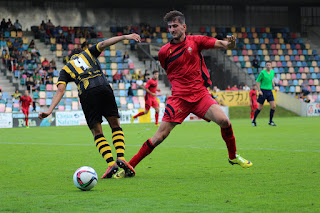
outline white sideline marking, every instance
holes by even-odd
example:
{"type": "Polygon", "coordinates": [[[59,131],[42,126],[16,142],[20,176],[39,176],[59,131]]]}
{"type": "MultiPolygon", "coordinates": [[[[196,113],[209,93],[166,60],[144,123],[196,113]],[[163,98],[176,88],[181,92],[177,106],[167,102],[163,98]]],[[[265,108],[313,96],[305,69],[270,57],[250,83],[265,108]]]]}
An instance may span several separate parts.
{"type": "MultiPolygon", "coordinates": [[[[94,144],[95,143],[89,144],[68,144],[48,143],[18,143],[4,142],[0,142],[0,144],[15,145],[41,145],[60,146],[93,146],[94,144]]],[[[282,149],[264,148],[239,148],[237,149],[244,150],[256,150],[273,151],[277,151],[296,152],[313,152],[320,153],[320,150],[290,150],[282,149]]],[[[163,145],[159,147],[166,148],[182,148],[201,149],[214,149],[223,150],[227,148],[225,147],[204,147],[184,146],[167,146],[163,145]]],[[[126,147],[139,147],[143,145],[141,144],[139,145],[126,145],[126,147]]]]}

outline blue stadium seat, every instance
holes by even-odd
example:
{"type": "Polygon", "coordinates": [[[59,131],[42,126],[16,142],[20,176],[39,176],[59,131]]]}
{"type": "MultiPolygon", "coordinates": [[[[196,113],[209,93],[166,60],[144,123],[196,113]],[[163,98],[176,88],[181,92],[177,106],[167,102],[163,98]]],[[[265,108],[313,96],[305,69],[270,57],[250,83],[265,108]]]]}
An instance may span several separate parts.
{"type": "Polygon", "coordinates": [[[135,109],[139,109],[140,108],[140,104],[136,103],[135,102],[134,107],[135,109]]]}
{"type": "Polygon", "coordinates": [[[126,83],[125,85],[125,89],[129,89],[130,85],[130,83],[126,83]]]}
{"type": "Polygon", "coordinates": [[[253,74],[253,72],[252,68],[248,68],[247,70],[248,74],[253,74]]]}
{"type": "Polygon", "coordinates": [[[115,97],[120,96],[120,92],[117,88],[117,90],[114,90],[114,96],[117,96],[115,97]]]}
{"type": "Polygon", "coordinates": [[[106,63],[100,63],[102,69],[106,69],[106,63]]]}
{"type": "Polygon", "coordinates": [[[66,111],[71,111],[72,108],[71,105],[66,105],[65,108],[66,111]]]}
{"type": "Polygon", "coordinates": [[[320,80],[320,73],[317,73],[317,77],[316,78],[320,80]]]}
{"type": "Polygon", "coordinates": [[[299,73],[297,73],[296,76],[297,79],[301,79],[301,74],[299,73]]]}
{"type": "Polygon", "coordinates": [[[294,86],[290,86],[290,88],[289,92],[294,93],[295,91],[295,87],[294,86]]]}
{"type": "Polygon", "coordinates": [[[120,96],[122,97],[126,96],[127,92],[126,94],[126,90],[120,90],[120,96]]]}
{"type": "Polygon", "coordinates": [[[303,66],[302,65],[301,61],[297,61],[297,66],[299,67],[303,66]]]}
{"type": "Polygon", "coordinates": [[[314,73],[314,67],[310,67],[309,69],[310,73],[314,73]]]}
{"type": "Polygon", "coordinates": [[[71,91],[71,84],[67,84],[66,89],[66,91],[71,91]]]}
{"type": "Polygon", "coordinates": [[[316,86],[311,86],[311,92],[316,92],[316,86]]]}
{"type": "Polygon", "coordinates": [[[46,97],[49,98],[53,98],[53,92],[49,91],[46,92],[46,97]]]}
{"type": "Polygon", "coordinates": [[[117,50],[116,52],[116,56],[122,57],[121,56],[122,54],[120,50],[117,50]]]}
{"type": "Polygon", "coordinates": [[[296,86],[298,85],[298,80],[293,80],[293,85],[296,86]]]}
{"type": "Polygon", "coordinates": [[[47,98],[46,101],[46,105],[49,106],[51,105],[52,101],[52,99],[47,98]]]}
{"type": "Polygon", "coordinates": [[[285,92],[285,90],[283,86],[280,86],[280,92],[285,92]]]}
{"type": "Polygon", "coordinates": [[[105,50],[105,56],[110,56],[110,50],[105,50]]]}
{"type": "Polygon", "coordinates": [[[113,83],[113,87],[114,91],[115,89],[119,89],[118,84],[119,83],[113,83]]]}

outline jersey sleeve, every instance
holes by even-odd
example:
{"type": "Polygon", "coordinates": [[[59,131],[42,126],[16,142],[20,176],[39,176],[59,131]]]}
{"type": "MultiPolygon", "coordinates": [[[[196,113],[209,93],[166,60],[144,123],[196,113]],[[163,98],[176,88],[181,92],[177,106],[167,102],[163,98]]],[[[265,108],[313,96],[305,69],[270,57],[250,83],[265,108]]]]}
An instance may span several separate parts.
{"type": "Polygon", "coordinates": [[[92,46],[88,49],[89,51],[92,55],[93,56],[97,58],[101,54],[102,50],[100,50],[98,46],[100,43],[97,44],[92,46]]]}
{"type": "Polygon", "coordinates": [[[263,75],[261,71],[256,81],[257,82],[261,82],[263,75]]]}
{"type": "Polygon", "coordinates": [[[165,56],[166,58],[165,53],[165,48],[161,48],[158,54],[158,59],[163,69],[164,68],[165,70],[165,56]]]}
{"type": "Polygon", "coordinates": [[[198,45],[198,47],[200,51],[204,49],[213,49],[215,47],[215,43],[217,39],[212,37],[204,36],[200,35],[197,35],[193,36],[195,41],[198,45]]]}
{"type": "Polygon", "coordinates": [[[66,85],[67,83],[73,81],[73,80],[69,74],[63,69],[59,72],[59,77],[58,79],[57,86],[62,83],[66,85]]]}

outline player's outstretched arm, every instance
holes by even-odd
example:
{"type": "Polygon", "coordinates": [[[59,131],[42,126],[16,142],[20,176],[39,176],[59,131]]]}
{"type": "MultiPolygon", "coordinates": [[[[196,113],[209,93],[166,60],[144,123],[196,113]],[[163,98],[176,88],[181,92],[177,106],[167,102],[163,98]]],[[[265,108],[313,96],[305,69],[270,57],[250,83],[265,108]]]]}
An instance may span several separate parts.
{"type": "Polygon", "coordinates": [[[236,46],[236,37],[234,36],[227,36],[227,40],[217,40],[215,43],[214,47],[220,49],[234,49],[236,46]]]}
{"type": "Polygon", "coordinates": [[[129,40],[135,40],[137,42],[141,42],[141,39],[139,35],[134,33],[134,34],[125,35],[113,37],[109,39],[103,41],[98,44],[98,46],[100,50],[101,51],[102,51],[107,47],[112,45],[120,41],[128,39],[129,40]]]}
{"type": "Polygon", "coordinates": [[[64,94],[66,87],[66,85],[62,83],[58,85],[58,88],[52,100],[52,102],[49,108],[46,112],[41,112],[38,117],[41,119],[45,118],[51,114],[53,110],[58,104],[62,98],[64,94]]]}

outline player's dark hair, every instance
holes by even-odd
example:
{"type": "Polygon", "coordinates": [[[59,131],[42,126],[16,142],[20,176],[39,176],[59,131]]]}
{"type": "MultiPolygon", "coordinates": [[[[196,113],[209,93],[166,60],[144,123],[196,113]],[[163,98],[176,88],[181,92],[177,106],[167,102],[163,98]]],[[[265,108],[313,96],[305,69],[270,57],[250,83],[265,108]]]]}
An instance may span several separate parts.
{"type": "Polygon", "coordinates": [[[163,20],[164,18],[164,22],[168,23],[169,22],[177,20],[182,24],[185,24],[185,18],[184,14],[179,11],[175,10],[169,12],[164,16],[163,20]]]}
{"type": "Polygon", "coordinates": [[[270,63],[271,65],[271,61],[266,61],[265,64],[270,63]]]}
{"type": "Polygon", "coordinates": [[[72,57],[72,56],[80,53],[83,51],[81,48],[77,48],[73,49],[71,53],[70,53],[68,57],[69,57],[69,61],[72,57]]]}
{"type": "Polygon", "coordinates": [[[157,70],[155,70],[151,73],[156,74],[154,73],[159,73],[159,71],[157,70]]]}

